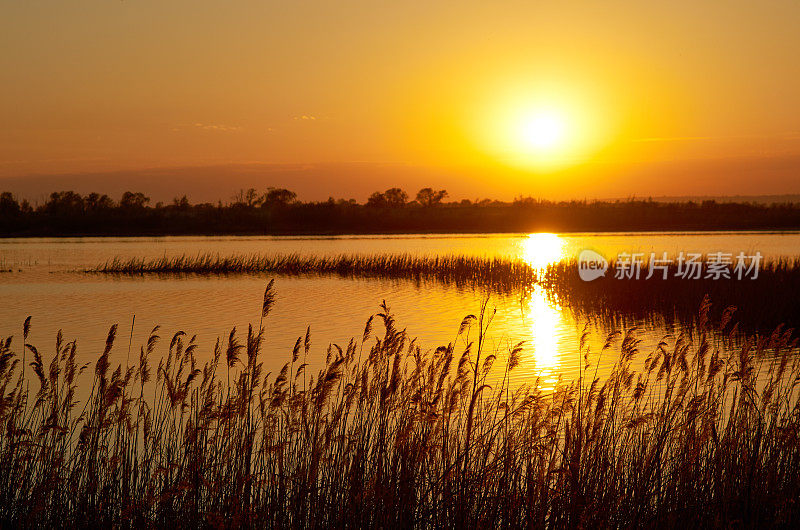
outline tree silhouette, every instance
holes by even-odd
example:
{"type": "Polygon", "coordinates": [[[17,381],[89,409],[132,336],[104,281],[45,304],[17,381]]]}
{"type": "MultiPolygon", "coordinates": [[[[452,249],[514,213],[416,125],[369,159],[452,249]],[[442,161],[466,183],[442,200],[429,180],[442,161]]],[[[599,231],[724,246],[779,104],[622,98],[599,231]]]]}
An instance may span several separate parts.
{"type": "Polygon", "coordinates": [[[262,207],[286,206],[294,202],[297,196],[296,193],[284,188],[276,188],[270,187],[267,192],[263,197],[262,207]]]}
{"type": "Polygon", "coordinates": [[[400,188],[394,187],[382,192],[374,192],[369,198],[367,202],[367,206],[377,207],[400,208],[405,206],[408,200],[408,194],[400,188]]]}
{"type": "Polygon", "coordinates": [[[488,232],[671,230],[794,230],[800,227],[800,203],[789,202],[766,204],[711,201],[663,202],[631,198],[617,201],[551,201],[518,196],[512,203],[480,199],[444,203],[447,191],[426,187],[415,194],[420,208],[407,208],[408,195],[399,187],[371,194],[365,205],[354,200],[332,199],[322,202],[300,202],[292,190],[272,187],[260,195],[255,189],[241,190],[229,204],[192,204],[186,196],[151,207],[150,198],[139,192],[126,192],[118,203],[101,193],[79,194],[73,191],[60,191],[50,194],[45,202],[34,209],[27,200],[18,200],[10,191],[0,193],[0,235],[81,235],[228,234],[270,233],[275,234],[309,233],[488,232]]]}
{"type": "Polygon", "coordinates": [[[73,191],[52,192],[48,201],[43,205],[42,210],[47,213],[59,215],[78,215],[84,212],[85,203],[83,197],[73,191]]]}
{"type": "Polygon", "coordinates": [[[255,188],[250,188],[246,190],[241,189],[233,196],[233,206],[236,206],[249,208],[253,208],[263,203],[263,196],[259,196],[255,188]]]}
{"type": "Polygon", "coordinates": [[[114,201],[107,195],[92,192],[84,198],[84,203],[87,211],[95,212],[107,210],[114,208],[114,201]]]}
{"type": "Polygon", "coordinates": [[[432,207],[440,204],[444,198],[448,196],[447,190],[435,190],[429,187],[418,190],[416,197],[416,201],[421,205],[425,207],[432,207]]]}
{"type": "Polygon", "coordinates": [[[183,197],[177,197],[173,198],[173,207],[178,210],[188,210],[191,206],[189,201],[186,195],[181,196],[183,197]]]}
{"type": "Polygon", "coordinates": [[[151,199],[140,192],[135,192],[126,191],[122,196],[120,203],[120,207],[124,209],[133,210],[144,209],[151,199]]]}
{"type": "Polygon", "coordinates": [[[19,204],[14,197],[11,192],[3,192],[0,196],[0,216],[15,216],[20,214],[21,209],[19,204]]]}

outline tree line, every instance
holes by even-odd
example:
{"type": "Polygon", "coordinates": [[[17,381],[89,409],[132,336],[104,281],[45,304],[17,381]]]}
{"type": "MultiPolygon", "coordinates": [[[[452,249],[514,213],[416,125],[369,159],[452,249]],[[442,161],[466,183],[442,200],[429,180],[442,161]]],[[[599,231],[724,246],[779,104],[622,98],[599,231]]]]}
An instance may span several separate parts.
{"type": "Polygon", "coordinates": [[[80,194],[73,191],[52,192],[42,203],[33,205],[27,200],[19,200],[10,192],[0,193],[0,236],[146,235],[215,234],[301,234],[439,232],[446,233],[568,231],[685,230],[800,230],[800,203],[757,204],[744,202],[734,203],[710,201],[663,202],[633,199],[610,201],[551,201],[522,196],[509,202],[486,199],[447,201],[448,193],[445,189],[422,188],[412,197],[399,186],[372,193],[363,204],[351,198],[312,202],[299,201],[295,192],[282,188],[239,190],[227,201],[191,203],[187,196],[176,197],[170,202],[154,202],[143,192],[125,191],[117,201],[101,193],[80,194]]]}

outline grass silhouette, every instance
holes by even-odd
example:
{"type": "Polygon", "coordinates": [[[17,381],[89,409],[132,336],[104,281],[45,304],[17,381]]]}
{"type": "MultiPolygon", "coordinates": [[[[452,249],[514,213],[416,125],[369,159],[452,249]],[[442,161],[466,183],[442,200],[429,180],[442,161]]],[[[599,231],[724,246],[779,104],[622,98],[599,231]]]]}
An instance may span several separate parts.
{"type": "MultiPolygon", "coordinates": [[[[729,278],[711,279],[702,274],[699,279],[684,279],[678,275],[678,266],[674,263],[668,266],[666,280],[658,273],[646,280],[648,264],[644,262],[640,279],[615,279],[616,262],[611,260],[606,276],[587,283],[580,278],[577,261],[573,259],[551,264],[544,270],[535,268],[522,259],[455,255],[430,257],[400,254],[312,256],[298,255],[261,255],[257,254],[226,256],[202,254],[148,259],[112,259],[88,272],[120,275],[233,274],[330,275],[346,277],[381,278],[454,285],[495,293],[524,295],[537,282],[558,301],[585,316],[605,318],[615,325],[634,323],[659,315],[691,326],[697,318],[696,309],[708,294],[720,308],[736,305],[738,323],[748,331],[769,331],[780,324],[800,326],[800,261],[793,259],[770,260],[762,264],[754,281],[749,275],[740,280],[732,273],[729,278]]],[[[712,317],[720,318],[721,308],[712,317]]]]}
{"type": "MultiPolygon", "coordinates": [[[[581,340],[582,371],[579,380],[560,383],[551,394],[540,391],[535,380],[516,388],[509,379],[525,349],[523,343],[506,350],[490,350],[484,338],[494,313],[486,306],[461,321],[458,344],[427,351],[404,334],[386,304],[346,346],[329,345],[324,368],[314,375],[307,370],[313,354],[310,333],[300,336],[279,373],[265,374],[260,356],[265,335],[261,325],[240,336],[234,328],[203,365],[198,362],[198,344],[181,331],[162,344],[156,327],[132,366],[110,366],[117,331],[114,325],[95,363],[78,366],[75,343],[58,336],[51,359],[29,342],[30,318],[24,323],[21,342],[10,338],[0,341],[0,516],[2,526],[141,526],[397,527],[552,527],[793,526],[800,518],[800,400],[800,359],[792,333],[781,331],[736,345],[728,336],[732,309],[712,324],[707,298],[699,309],[696,340],[662,341],[654,351],[641,352],[636,330],[609,337],[602,351],[590,351],[581,340]],[[594,378],[597,356],[614,356],[616,363],[606,380],[594,378]],[[90,385],[87,399],[77,403],[78,386],[90,385]]],[[[265,293],[262,318],[268,318],[274,299],[271,282],[265,293]]]]}
{"type": "Polygon", "coordinates": [[[88,272],[128,275],[165,274],[198,274],[202,275],[263,273],[289,275],[334,275],[349,277],[408,279],[418,281],[432,281],[447,284],[481,286],[497,292],[510,292],[530,285],[537,279],[537,270],[521,260],[454,255],[429,257],[400,254],[312,256],[295,254],[283,255],[261,255],[257,254],[226,256],[211,254],[202,254],[194,256],[184,255],[151,259],[134,258],[126,259],[114,258],[88,272]]]}

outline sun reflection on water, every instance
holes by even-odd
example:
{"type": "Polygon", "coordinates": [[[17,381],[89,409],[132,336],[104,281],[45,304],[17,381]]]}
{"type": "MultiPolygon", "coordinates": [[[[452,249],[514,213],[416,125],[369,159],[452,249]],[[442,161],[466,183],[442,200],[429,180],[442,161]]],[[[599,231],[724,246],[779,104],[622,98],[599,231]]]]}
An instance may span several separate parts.
{"type": "Polygon", "coordinates": [[[522,254],[521,258],[534,268],[539,269],[544,269],[550,264],[556,263],[565,257],[565,248],[566,244],[565,240],[556,234],[550,233],[536,233],[529,235],[522,243],[522,254]]]}
{"type": "MultiPolygon", "coordinates": [[[[543,377],[542,381],[549,389],[556,382],[560,366],[558,329],[562,324],[562,314],[560,305],[540,286],[536,284],[523,302],[523,316],[529,327],[532,339],[531,350],[534,365],[533,372],[543,377]]],[[[556,263],[565,257],[565,241],[554,233],[536,233],[528,236],[522,243],[521,258],[537,270],[544,271],[548,265],[556,263]]]]}
{"type": "Polygon", "coordinates": [[[525,307],[525,317],[529,324],[532,337],[532,348],[535,358],[537,370],[551,370],[558,367],[558,339],[557,328],[561,321],[560,307],[548,299],[547,294],[540,286],[535,286],[525,307]]]}

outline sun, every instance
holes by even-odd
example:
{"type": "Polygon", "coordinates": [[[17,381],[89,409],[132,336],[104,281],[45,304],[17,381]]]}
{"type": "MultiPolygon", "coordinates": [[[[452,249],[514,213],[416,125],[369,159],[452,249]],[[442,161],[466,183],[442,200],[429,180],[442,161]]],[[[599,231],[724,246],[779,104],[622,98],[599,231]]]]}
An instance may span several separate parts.
{"type": "Polygon", "coordinates": [[[574,156],[580,139],[579,120],[572,109],[552,104],[526,105],[520,104],[516,109],[512,109],[498,125],[497,144],[503,144],[508,159],[516,164],[543,170],[557,168],[569,163],[574,156]]]}
{"type": "Polygon", "coordinates": [[[564,141],[567,129],[564,117],[553,111],[539,111],[530,116],[525,117],[521,120],[520,131],[521,138],[523,142],[535,150],[543,152],[559,147],[564,141]]]}
{"type": "Polygon", "coordinates": [[[508,103],[498,110],[485,122],[484,143],[487,148],[500,159],[516,166],[541,170],[551,170],[569,165],[583,152],[586,121],[574,106],[545,102],[522,102],[508,103]]]}
{"type": "Polygon", "coordinates": [[[531,266],[540,271],[546,269],[548,265],[554,264],[565,258],[565,240],[561,237],[552,233],[533,233],[521,242],[521,258],[531,266]]]}
{"type": "Polygon", "coordinates": [[[579,83],[548,81],[541,79],[528,82],[510,82],[504,86],[500,81],[481,94],[483,101],[476,103],[471,122],[475,145],[483,152],[502,164],[537,173],[553,173],[588,161],[611,139],[602,99],[597,99],[579,83]]]}

